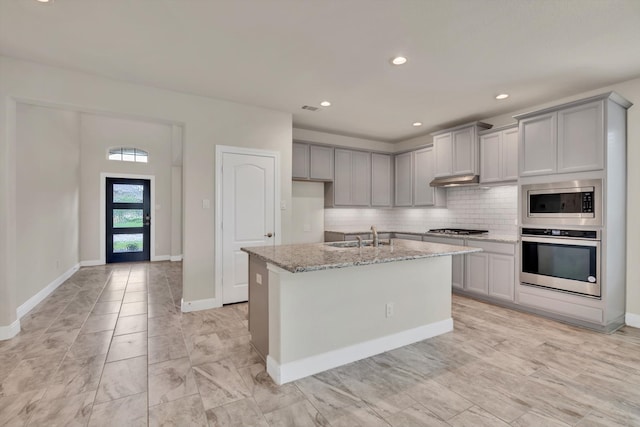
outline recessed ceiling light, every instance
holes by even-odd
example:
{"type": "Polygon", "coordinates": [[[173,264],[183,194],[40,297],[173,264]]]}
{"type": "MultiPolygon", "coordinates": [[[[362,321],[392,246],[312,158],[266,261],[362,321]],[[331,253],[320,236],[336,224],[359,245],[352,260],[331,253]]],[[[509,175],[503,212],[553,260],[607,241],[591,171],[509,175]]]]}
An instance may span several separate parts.
{"type": "Polygon", "coordinates": [[[416,122],[412,123],[412,126],[417,127],[424,125],[422,124],[424,123],[417,121],[419,122],[416,122]]]}
{"type": "Polygon", "coordinates": [[[397,57],[392,58],[391,63],[394,65],[402,65],[406,63],[408,61],[406,57],[401,56],[397,56],[397,57]]]}
{"type": "Polygon", "coordinates": [[[38,2],[43,3],[48,3],[54,1],[52,0],[37,0],[38,2]]]}
{"type": "Polygon", "coordinates": [[[323,101],[319,104],[323,107],[327,107],[331,106],[331,102],[327,101],[323,101]]]}
{"type": "Polygon", "coordinates": [[[498,94],[495,98],[498,100],[502,100],[508,98],[509,96],[509,94],[503,93],[502,94],[498,94]]]}

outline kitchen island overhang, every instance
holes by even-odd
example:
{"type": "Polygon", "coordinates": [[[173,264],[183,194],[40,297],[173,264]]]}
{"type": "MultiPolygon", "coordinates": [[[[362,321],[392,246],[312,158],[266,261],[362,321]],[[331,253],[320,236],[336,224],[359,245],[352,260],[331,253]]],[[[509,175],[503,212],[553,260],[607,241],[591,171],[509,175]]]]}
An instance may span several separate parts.
{"type": "Polygon", "coordinates": [[[249,326],[255,348],[266,359],[267,371],[277,384],[282,384],[451,331],[454,327],[451,315],[451,256],[480,251],[476,248],[401,240],[395,240],[393,246],[354,248],[338,248],[325,244],[295,245],[243,248],[250,256],[249,270],[249,326]]]}

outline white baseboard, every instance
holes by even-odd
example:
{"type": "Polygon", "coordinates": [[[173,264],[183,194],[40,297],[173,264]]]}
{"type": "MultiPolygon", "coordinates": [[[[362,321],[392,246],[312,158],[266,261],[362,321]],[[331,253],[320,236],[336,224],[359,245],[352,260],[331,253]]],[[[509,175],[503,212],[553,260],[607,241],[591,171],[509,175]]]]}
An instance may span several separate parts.
{"type": "Polygon", "coordinates": [[[635,327],[636,328],[640,328],[640,315],[631,313],[626,313],[625,318],[625,322],[627,326],[635,327]]]}
{"type": "Polygon", "coordinates": [[[445,320],[422,326],[405,331],[356,344],[294,361],[280,364],[269,356],[267,356],[267,371],[276,384],[280,385],[349,363],[420,341],[453,331],[453,319],[449,318],[445,320]]]}
{"type": "Polygon", "coordinates": [[[79,264],[76,264],[50,283],[36,294],[30,298],[24,303],[17,308],[16,312],[18,319],[22,318],[27,313],[31,310],[48,296],[59,286],[79,269],[79,264]]]}
{"type": "Polygon", "coordinates": [[[9,325],[7,326],[0,326],[0,341],[9,339],[17,335],[20,331],[20,323],[19,319],[17,319],[9,325]]]}
{"type": "Polygon", "coordinates": [[[214,308],[218,308],[222,306],[215,298],[211,298],[207,299],[189,301],[181,300],[181,312],[189,312],[205,310],[214,308]]]}
{"type": "Polygon", "coordinates": [[[170,261],[175,262],[181,261],[183,260],[183,256],[181,253],[180,255],[172,256],[170,257],[170,261]]]}
{"type": "Polygon", "coordinates": [[[80,261],[80,266],[82,267],[86,267],[104,265],[105,263],[104,261],[96,260],[86,260],[84,261],[80,261]]]}
{"type": "Polygon", "coordinates": [[[157,256],[151,257],[150,260],[151,262],[168,261],[171,259],[170,255],[159,255],[157,256]]]}

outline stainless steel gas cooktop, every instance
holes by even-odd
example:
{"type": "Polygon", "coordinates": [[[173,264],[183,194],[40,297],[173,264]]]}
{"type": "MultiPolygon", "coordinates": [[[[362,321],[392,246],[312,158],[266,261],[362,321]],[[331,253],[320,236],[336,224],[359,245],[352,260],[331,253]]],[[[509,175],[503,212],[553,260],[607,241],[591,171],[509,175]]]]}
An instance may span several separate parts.
{"type": "Polygon", "coordinates": [[[488,233],[488,230],[463,229],[453,228],[443,228],[439,229],[431,229],[427,232],[434,233],[446,234],[461,235],[475,235],[488,233]]]}

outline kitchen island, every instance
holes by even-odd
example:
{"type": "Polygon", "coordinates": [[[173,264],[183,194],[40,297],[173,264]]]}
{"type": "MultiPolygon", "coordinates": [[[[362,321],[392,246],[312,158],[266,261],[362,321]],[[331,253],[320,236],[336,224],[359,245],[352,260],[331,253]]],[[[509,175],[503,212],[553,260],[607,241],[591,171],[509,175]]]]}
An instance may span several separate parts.
{"type": "Polygon", "coordinates": [[[243,248],[249,255],[249,327],[254,347],[266,361],[267,371],[277,384],[282,384],[335,367],[448,332],[454,328],[451,313],[451,255],[482,251],[477,248],[395,239],[390,244],[359,247],[357,242],[344,242],[296,245],[285,245],[243,248]]]}

